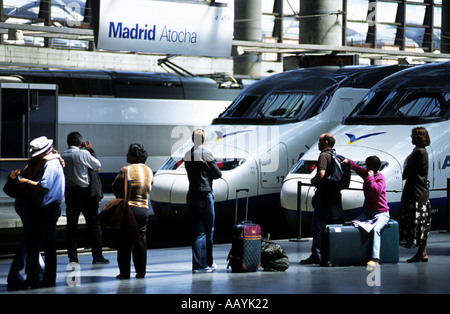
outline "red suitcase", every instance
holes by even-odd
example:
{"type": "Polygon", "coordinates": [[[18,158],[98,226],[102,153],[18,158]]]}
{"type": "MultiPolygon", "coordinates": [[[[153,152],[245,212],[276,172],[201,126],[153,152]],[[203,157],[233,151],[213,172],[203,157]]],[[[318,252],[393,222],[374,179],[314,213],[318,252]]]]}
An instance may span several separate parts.
{"type": "Polygon", "coordinates": [[[232,246],[227,258],[228,262],[227,268],[231,266],[232,272],[244,272],[255,271],[261,266],[261,229],[260,225],[252,223],[253,222],[247,220],[248,210],[248,197],[249,189],[240,189],[236,191],[236,206],[235,219],[236,223],[233,227],[232,242],[232,246]],[[245,220],[241,222],[237,222],[238,200],[238,193],[242,191],[247,192],[246,207],[246,213],[245,220]]]}

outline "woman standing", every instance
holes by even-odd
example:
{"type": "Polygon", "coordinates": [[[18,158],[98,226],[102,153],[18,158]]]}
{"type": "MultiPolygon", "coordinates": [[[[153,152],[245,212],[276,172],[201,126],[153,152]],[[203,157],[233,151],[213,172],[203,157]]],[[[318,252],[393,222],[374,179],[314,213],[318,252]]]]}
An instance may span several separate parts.
{"type": "Polygon", "coordinates": [[[418,251],[412,258],[407,260],[408,263],[419,262],[428,262],[428,256],[426,250],[426,245],[431,223],[431,215],[429,199],[429,181],[427,180],[429,163],[427,150],[424,148],[430,145],[431,141],[428,133],[426,129],[422,127],[416,127],[411,132],[412,144],[416,146],[406,160],[402,179],[406,180],[401,200],[404,206],[400,234],[400,241],[401,245],[409,248],[418,247],[418,251]]]}
{"type": "Polygon", "coordinates": [[[143,145],[134,143],[130,145],[127,155],[127,161],[130,165],[121,169],[112,186],[114,194],[117,198],[124,197],[124,182],[127,182],[127,195],[128,203],[134,215],[139,232],[141,242],[132,246],[129,240],[129,237],[124,235],[120,237],[117,250],[117,259],[120,272],[116,278],[121,279],[130,279],[131,253],[133,256],[133,261],[136,272],[136,278],[144,278],[146,273],[147,255],[146,233],[148,218],[148,209],[149,195],[153,181],[153,171],[145,164],[148,154],[143,145]]]}
{"type": "MultiPolygon", "coordinates": [[[[41,284],[39,281],[44,273],[43,270],[43,261],[38,250],[39,267],[34,271],[38,272],[39,276],[35,275],[34,282],[26,282],[20,272],[24,269],[28,250],[28,243],[36,241],[37,236],[35,235],[30,239],[32,230],[37,228],[34,217],[36,212],[41,213],[41,203],[36,204],[36,200],[41,200],[41,193],[50,193],[48,189],[43,186],[49,182],[41,182],[44,177],[44,169],[47,169],[46,163],[57,158],[62,167],[64,167],[64,161],[59,154],[54,151],[52,146],[53,140],[42,137],[30,142],[32,156],[23,172],[16,170],[9,175],[10,178],[19,182],[22,192],[15,200],[14,207],[22,222],[22,238],[10,268],[7,281],[9,289],[20,289],[25,288],[30,284],[37,286],[41,284]]],[[[58,195],[64,188],[59,185],[59,182],[65,180],[58,175],[58,163],[52,164],[55,169],[55,179],[50,182],[51,187],[56,189],[51,192],[56,194],[56,200],[58,200],[58,195]],[[57,182],[53,185],[53,181],[57,182]]],[[[51,274],[50,279],[46,284],[53,284],[55,274],[51,274]]]]}

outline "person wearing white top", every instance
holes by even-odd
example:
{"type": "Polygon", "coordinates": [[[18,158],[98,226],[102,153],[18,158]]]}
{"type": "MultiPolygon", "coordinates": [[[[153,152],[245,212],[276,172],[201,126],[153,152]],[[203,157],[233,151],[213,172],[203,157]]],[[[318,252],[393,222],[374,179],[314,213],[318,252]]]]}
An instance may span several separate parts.
{"type": "Polygon", "coordinates": [[[97,158],[93,149],[90,141],[82,142],[82,135],[75,131],[68,134],[67,139],[68,149],[61,154],[66,164],[64,171],[66,179],[66,190],[65,197],[67,221],[66,229],[67,237],[67,246],[69,261],[78,263],[77,251],[78,221],[81,212],[83,213],[89,234],[92,247],[93,264],[108,264],[109,260],[105,259],[102,254],[102,233],[101,228],[97,222],[97,217],[99,204],[98,200],[91,196],[89,187],[90,183],[89,174],[89,170],[100,171],[101,163],[97,158]]]}

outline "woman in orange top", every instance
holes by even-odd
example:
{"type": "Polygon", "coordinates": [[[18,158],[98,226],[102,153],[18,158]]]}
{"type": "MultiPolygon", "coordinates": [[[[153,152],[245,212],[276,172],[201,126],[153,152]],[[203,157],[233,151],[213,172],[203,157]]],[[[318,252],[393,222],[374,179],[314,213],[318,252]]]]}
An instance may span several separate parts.
{"type": "Polygon", "coordinates": [[[144,278],[146,273],[147,255],[146,233],[148,218],[148,208],[149,196],[151,189],[151,185],[153,182],[153,173],[151,169],[145,165],[148,155],[147,150],[140,144],[134,143],[129,146],[127,156],[127,161],[130,165],[121,169],[112,186],[114,194],[117,198],[124,197],[124,182],[127,182],[127,196],[128,202],[134,215],[141,239],[140,243],[132,246],[127,236],[124,234],[120,237],[117,250],[117,258],[120,274],[115,278],[122,279],[130,279],[131,253],[133,256],[133,261],[136,272],[136,278],[144,278]],[[127,178],[125,178],[125,169],[127,174],[127,178]]]}

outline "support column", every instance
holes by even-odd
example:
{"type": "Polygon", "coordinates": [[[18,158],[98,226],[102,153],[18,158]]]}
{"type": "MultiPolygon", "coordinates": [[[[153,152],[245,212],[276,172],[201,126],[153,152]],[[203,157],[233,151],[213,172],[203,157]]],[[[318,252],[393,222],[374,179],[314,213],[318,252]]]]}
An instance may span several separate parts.
{"type": "MultiPolygon", "coordinates": [[[[262,40],[262,29],[261,24],[262,8],[260,0],[235,0],[235,14],[234,35],[234,39],[259,42],[262,40]]],[[[233,56],[234,64],[233,69],[235,75],[242,75],[261,76],[261,53],[251,52],[246,52],[243,54],[233,56]]]]}
{"type": "Polygon", "coordinates": [[[442,3],[442,19],[441,24],[442,22],[441,31],[441,53],[450,53],[450,0],[443,0],[442,3]]]}
{"type": "Polygon", "coordinates": [[[300,31],[299,40],[300,44],[316,44],[337,46],[341,46],[342,42],[342,1],[330,0],[300,0],[300,31]]]}

